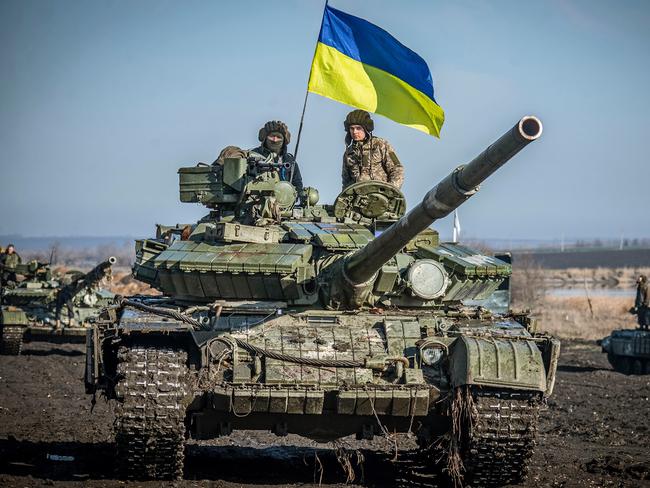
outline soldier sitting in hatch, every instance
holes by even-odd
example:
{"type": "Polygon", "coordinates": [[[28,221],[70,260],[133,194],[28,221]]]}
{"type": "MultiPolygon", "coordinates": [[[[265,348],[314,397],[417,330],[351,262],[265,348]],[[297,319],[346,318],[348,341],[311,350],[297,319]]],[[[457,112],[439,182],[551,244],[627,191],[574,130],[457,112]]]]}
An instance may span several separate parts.
{"type": "Polygon", "coordinates": [[[287,152],[287,149],[291,135],[286,124],[280,121],[269,121],[259,130],[258,139],[261,145],[247,151],[235,146],[228,146],[222,150],[214,164],[223,164],[224,159],[233,157],[246,158],[250,161],[254,161],[262,171],[277,170],[281,181],[289,181],[300,195],[303,189],[303,184],[299,167],[293,155],[287,152]]]}
{"type": "Polygon", "coordinates": [[[343,156],[342,185],[343,189],[358,181],[372,180],[390,183],[397,188],[401,188],[404,176],[403,167],[390,143],[386,140],[373,135],[374,123],[368,112],[361,110],[354,110],[348,114],[344,122],[346,148],[343,156]]]}
{"type": "Polygon", "coordinates": [[[642,329],[648,330],[650,326],[650,295],[648,287],[647,277],[641,274],[637,280],[637,287],[635,305],[631,311],[636,314],[639,326],[642,329]]]}
{"type": "Polygon", "coordinates": [[[16,270],[17,265],[21,263],[21,258],[15,251],[15,247],[13,244],[9,244],[5,252],[0,255],[0,288],[6,285],[17,281],[16,270]]]}

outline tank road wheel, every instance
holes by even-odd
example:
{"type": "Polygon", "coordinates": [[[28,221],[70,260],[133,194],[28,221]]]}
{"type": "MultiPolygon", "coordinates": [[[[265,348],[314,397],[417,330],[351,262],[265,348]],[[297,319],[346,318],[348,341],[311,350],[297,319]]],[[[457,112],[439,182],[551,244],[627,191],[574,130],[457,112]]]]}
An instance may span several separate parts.
{"type": "Polygon", "coordinates": [[[20,355],[22,349],[23,339],[25,329],[23,326],[7,325],[2,325],[2,341],[0,344],[0,353],[4,355],[20,355]]]}
{"type": "Polygon", "coordinates": [[[643,375],[644,373],[644,365],[642,360],[640,359],[636,359],[632,361],[632,366],[631,370],[633,375],[643,375]]]}
{"type": "Polygon", "coordinates": [[[189,390],[187,382],[188,373],[186,353],[175,349],[133,346],[120,348],[118,352],[118,382],[115,389],[117,401],[115,429],[116,437],[118,470],[121,477],[129,479],[178,479],[182,477],[184,457],[186,397],[189,390]]]}
{"type": "Polygon", "coordinates": [[[469,415],[462,420],[460,450],[464,474],[465,485],[473,487],[492,487],[519,483],[524,480],[527,474],[529,460],[532,455],[536,442],[539,408],[539,395],[519,392],[467,390],[471,394],[469,415]]]}
{"type": "Polygon", "coordinates": [[[632,372],[632,362],[630,358],[623,356],[618,356],[612,353],[608,353],[607,357],[610,364],[615,371],[629,376],[632,372]]]}

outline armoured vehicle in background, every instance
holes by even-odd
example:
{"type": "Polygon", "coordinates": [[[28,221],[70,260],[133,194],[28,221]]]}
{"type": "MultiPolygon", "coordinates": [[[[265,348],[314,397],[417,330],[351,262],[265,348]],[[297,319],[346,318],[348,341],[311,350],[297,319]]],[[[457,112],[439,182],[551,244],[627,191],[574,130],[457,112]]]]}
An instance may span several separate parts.
{"type": "Polygon", "coordinates": [[[632,374],[637,375],[650,374],[650,331],[639,329],[626,329],[614,330],[611,334],[600,341],[603,353],[607,353],[608,360],[615,371],[628,375],[632,374]]]}
{"type": "MultiPolygon", "coordinates": [[[[24,277],[21,281],[0,291],[0,328],[2,332],[2,340],[0,350],[3,354],[15,355],[20,354],[23,342],[34,339],[85,337],[89,324],[99,313],[104,308],[113,302],[114,294],[106,290],[97,288],[97,284],[105,277],[110,275],[111,266],[116,262],[116,258],[111,257],[86,273],[75,271],[70,271],[64,274],[53,274],[50,264],[34,261],[17,265],[16,274],[24,277]],[[58,329],[55,328],[55,320],[57,300],[69,298],[71,302],[72,308],[77,325],[68,324],[58,329]]],[[[67,300],[63,300],[61,315],[68,318],[67,300]]]]}
{"type": "Polygon", "coordinates": [[[244,159],[226,159],[223,165],[180,168],[180,201],[203,203],[211,212],[192,226],[159,227],[156,238],[137,241],[133,276],[163,292],[163,297],[117,297],[115,305],[106,309],[87,336],[86,392],[101,392],[116,402],[115,437],[120,474],[127,478],[165,479],[182,477],[186,434],[198,440],[227,435],[237,429],[269,430],[280,436],[293,432],[323,442],[353,434],[366,439],[395,432],[416,432],[420,448],[413,471],[435,469],[442,450],[452,477],[480,487],[515,483],[524,478],[535,441],[539,407],[553,389],[560,342],[535,332],[528,315],[495,315],[483,307],[463,305],[463,300],[488,298],[511,273],[510,264],[455,243],[442,243],[430,224],[447,215],[475,193],[484,180],[543,131],[539,119],[527,115],[468,165],[460,166],[427,193],[422,202],[405,215],[406,201],[397,187],[374,181],[357,182],[344,190],[332,205],[318,205],[318,191],[306,187],[297,206],[295,189],[272,169],[244,159]]]}

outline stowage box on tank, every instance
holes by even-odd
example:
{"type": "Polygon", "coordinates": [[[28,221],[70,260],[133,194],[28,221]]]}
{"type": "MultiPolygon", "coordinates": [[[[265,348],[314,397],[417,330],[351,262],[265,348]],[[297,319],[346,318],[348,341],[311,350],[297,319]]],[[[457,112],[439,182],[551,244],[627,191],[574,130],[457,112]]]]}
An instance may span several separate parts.
{"type": "Polygon", "coordinates": [[[185,435],[200,439],[226,435],[237,429],[269,430],[279,435],[295,433],[323,442],[354,434],[363,439],[391,432],[415,431],[420,443],[418,467],[434,468],[442,448],[450,467],[463,465],[455,478],[473,486],[492,486],[518,482],[524,477],[535,440],[539,407],[553,389],[560,343],[550,337],[533,333],[528,315],[496,315],[481,307],[464,305],[463,301],[487,299],[512,272],[509,264],[456,243],[442,243],[430,224],[447,215],[475,193],[483,181],[543,131],[539,119],[527,115],[468,165],[458,167],[428,192],[421,202],[405,214],[406,202],[400,191],[389,184],[371,181],[357,183],[345,189],[332,205],[319,205],[317,190],[307,187],[301,196],[273,171],[260,172],[245,159],[226,159],[223,165],[179,169],[181,201],[203,203],[211,212],[192,226],[158,227],[156,238],[137,241],[134,276],[162,291],[164,298],[118,298],[88,335],[86,386],[89,394],[100,390],[116,403],[115,433],[119,468],[124,478],[176,478],[182,476],[185,435]]]}

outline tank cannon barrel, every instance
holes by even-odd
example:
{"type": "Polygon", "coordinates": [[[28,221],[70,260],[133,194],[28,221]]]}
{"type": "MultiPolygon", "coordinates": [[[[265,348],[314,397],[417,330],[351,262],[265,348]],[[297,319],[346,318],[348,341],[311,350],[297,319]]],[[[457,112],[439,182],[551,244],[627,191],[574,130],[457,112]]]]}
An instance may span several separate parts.
{"type": "Polygon", "coordinates": [[[103,278],[109,274],[110,269],[118,260],[112,256],[100,263],[87,273],[81,276],[71,283],[61,289],[61,293],[65,290],[70,296],[74,296],[86,287],[91,287],[100,282],[103,278]]]}
{"type": "Polygon", "coordinates": [[[415,207],[365,247],[356,252],[346,260],[343,270],[346,279],[352,286],[358,286],[372,280],[379,269],[404,247],[407,243],[437,220],[450,214],[477,191],[479,185],[529,143],[539,138],[542,133],[542,123],[536,116],[525,116],[514,126],[469,163],[457,168],[428,192],[420,204],[415,207]]]}
{"type": "Polygon", "coordinates": [[[106,260],[102,262],[96,266],[83,277],[83,281],[88,285],[92,285],[100,281],[106,276],[112,265],[114,265],[117,261],[116,257],[111,256],[106,260]]]}

